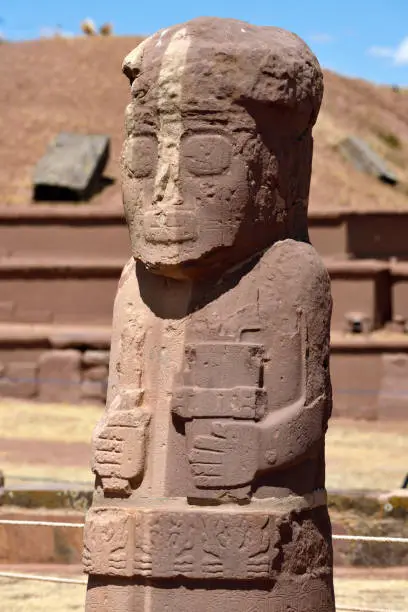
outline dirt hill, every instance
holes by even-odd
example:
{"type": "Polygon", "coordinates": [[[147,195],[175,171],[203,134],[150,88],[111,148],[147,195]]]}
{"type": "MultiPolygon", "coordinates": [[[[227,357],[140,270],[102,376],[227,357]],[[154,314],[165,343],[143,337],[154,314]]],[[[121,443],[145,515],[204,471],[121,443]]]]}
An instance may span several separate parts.
{"type": "MultiPolygon", "coordinates": [[[[49,141],[60,131],[74,131],[82,133],[106,133],[112,137],[112,153],[107,175],[118,180],[118,158],[123,137],[123,110],[129,98],[127,79],[121,74],[121,63],[124,56],[141,41],[136,37],[82,37],[69,39],[59,38],[17,43],[0,44],[0,205],[24,205],[31,201],[31,175],[34,165],[43,154],[49,141]]],[[[325,76],[325,100],[315,132],[315,153],[310,209],[342,208],[349,209],[408,208],[408,93],[374,85],[364,81],[347,79],[326,71],[325,76]],[[341,139],[350,134],[362,136],[387,160],[390,169],[394,171],[404,184],[398,189],[383,184],[354,170],[335,148],[341,139]]],[[[96,201],[120,205],[120,189],[118,181],[96,197],[96,201]]]]}

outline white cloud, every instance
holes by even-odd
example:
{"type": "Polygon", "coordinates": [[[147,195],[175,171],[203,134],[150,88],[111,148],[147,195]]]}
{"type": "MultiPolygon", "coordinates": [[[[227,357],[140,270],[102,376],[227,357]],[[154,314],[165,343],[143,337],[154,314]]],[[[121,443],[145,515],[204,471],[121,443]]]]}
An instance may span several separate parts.
{"type": "Polygon", "coordinates": [[[395,55],[394,60],[396,64],[408,64],[408,37],[406,37],[400,44],[395,53],[395,55]]]}
{"type": "Polygon", "coordinates": [[[408,35],[402,41],[396,48],[376,46],[371,47],[368,51],[369,54],[375,57],[387,58],[391,59],[395,65],[408,65],[408,35]]]}
{"type": "Polygon", "coordinates": [[[317,33],[310,36],[310,40],[316,43],[326,44],[331,42],[334,40],[333,36],[327,33],[317,33]]]}
{"type": "Polygon", "coordinates": [[[377,46],[372,47],[368,49],[368,54],[373,56],[376,57],[381,57],[392,58],[394,55],[394,50],[390,48],[377,46]]]}

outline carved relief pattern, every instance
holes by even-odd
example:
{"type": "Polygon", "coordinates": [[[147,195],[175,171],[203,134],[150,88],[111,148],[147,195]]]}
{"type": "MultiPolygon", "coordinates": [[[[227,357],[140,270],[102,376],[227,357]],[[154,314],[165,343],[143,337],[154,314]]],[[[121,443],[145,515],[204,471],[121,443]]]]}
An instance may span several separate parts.
{"type": "Polygon", "coordinates": [[[250,578],[263,578],[269,577],[271,538],[269,530],[269,517],[252,517],[248,519],[243,517],[231,517],[227,520],[223,519],[206,519],[203,534],[203,549],[205,554],[203,560],[203,568],[204,572],[215,577],[223,578],[234,577],[238,574],[250,578]]]}
{"type": "Polygon", "coordinates": [[[84,572],[94,574],[127,575],[130,573],[127,570],[129,554],[131,550],[131,543],[128,536],[130,531],[131,517],[123,514],[119,515],[114,511],[105,511],[101,513],[94,512],[89,514],[85,525],[84,536],[84,547],[83,556],[84,572]]]}
{"type": "Polygon", "coordinates": [[[269,577],[274,558],[278,554],[277,541],[278,534],[273,520],[266,515],[238,515],[230,517],[215,513],[210,516],[199,513],[170,512],[165,514],[153,513],[126,513],[116,509],[105,512],[95,512],[89,516],[86,526],[84,559],[85,571],[94,574],[121,575],[138,575],[160,577],[186,576],[192,578],[225,578],[256,579],[269,577]]]}

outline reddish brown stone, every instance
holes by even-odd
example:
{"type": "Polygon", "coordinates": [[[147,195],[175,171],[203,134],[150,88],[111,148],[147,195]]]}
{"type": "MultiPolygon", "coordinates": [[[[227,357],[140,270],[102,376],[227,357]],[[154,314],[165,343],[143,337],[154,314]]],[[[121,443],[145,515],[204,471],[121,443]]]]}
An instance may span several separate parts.
{"type": "Polygon", "coordinates": [[[405,420],[408,416],[407,393],[408,363],[408,356],[403,353],[396,353],[392,354],[385,354],[382,358],[382,378],[378,398],[378,416],[381,420],[386,419],[405,420]]]}
{"type": "Polygon", "coordinates": [[[87,366],[109,366],[109,351],[95,350],[88,350],[84,352],[83,359],[83,364],[87,366]]]}
{"type": "Polygon", "coordinates": [[[4,369],[2,378],[0,378],[0,395],[7,397],[24,398],[33,398],[37,392],[37,368],[36,364],[21,362],[12,362],[4,369]]]}
{"type": "Polygon", "coordinates": [[[99,403],[100,402],[104,402],[106,398],[107,385],[106,381],[86,379],[81,384],[81,396],[83,400],[95,400],[99,403]]]}
{"type": "Polygon", "coordinates": [[[87,368],[84,372],[84,376],[85,380],[96,381],[106,381],[108,376],[108,370],[107,366],[101,365],[94,366],[87,368]]]}
{"type": "Polygon", "coordinates": [[[46,352],[40,357],[39,362],[38,381],[39,379],[39,398],[43,401],[54,402],[52,401],[79,402],[81,395],[81,376],[80,372],[81,362],[81,356],[79,351],[73,350],[52,350],[46,352]]]}
{"type": "Polygon", "coordinates": [[[258,27],[234,20],[202,18],[155,33],[125,58],[124,71],[131,83],[132,101],[126,110],[126,137],[122,159],[123,194],[133,256],[123,270],[115,300],[107,408],[93,434],[92,467],[97,477],[93,505],[86,522],[84,562],[90,577],[86,612],[203,610],[334,612],[331,532],[325,497],[324,437],[331,412],[329,336],[332,303],[328,273],[307,237],[307,207],[312,161],[312,129],[320,107],[323,90],[321,69],[315,57],[299,37],[279,29],[258,27]]]}
{"type": "Polygon", "coordinates": [[[13,320],[14,302],[10,301],[1,301],[0,304],[0,322],[9,321],[13,320]]]}

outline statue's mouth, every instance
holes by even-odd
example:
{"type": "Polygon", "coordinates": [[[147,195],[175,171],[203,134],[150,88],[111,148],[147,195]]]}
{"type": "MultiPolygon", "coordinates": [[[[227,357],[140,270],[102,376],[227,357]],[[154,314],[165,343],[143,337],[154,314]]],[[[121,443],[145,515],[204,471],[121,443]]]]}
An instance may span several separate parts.
{"type": "Polygon", "coordinates": [[[196,214],[191,210],[162,210],[159,212],[154,211],[145,213],[143,220],[143,228],[145,240],[152,243],[162,243],[160,244],[183,242],[196,240],[198,235],[197,220],[196,214]]]}

